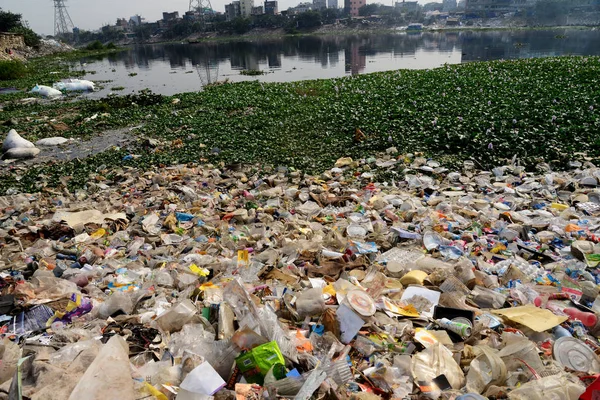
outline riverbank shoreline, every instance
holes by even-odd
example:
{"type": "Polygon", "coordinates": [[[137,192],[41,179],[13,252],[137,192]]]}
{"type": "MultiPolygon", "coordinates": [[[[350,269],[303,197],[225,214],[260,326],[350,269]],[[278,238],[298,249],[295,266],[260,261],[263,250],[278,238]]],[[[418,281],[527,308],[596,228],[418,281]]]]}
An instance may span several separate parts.
{"type": "MultiPolygon", "coordinates": [[[[316,30],[290,34],[286,33],[281,29],[270,31],[264,29],[254,30],[242,35],[224,35],[205,37],[200,37],[196,35],[191,35],[177,39],[145,41],[119,42],[119,46],[126,47],[161,44],[178,44],[183,43],[194,44],[228,42],[237,41],[251,41],[313,36],[317,37],[330,35],[335,36],[345,36],[375,34],[406,34],[406,30],[399,29],[402,27],[387,27],[361,28],[359,29],[340,26],[339,28],[333,29],[328,25],[324,29],[320,28],[316,30]]],[[[498,31],[559,30],[565,29],[582,30],[591,30],[598,29],[600,26],[538,26],[532,27],[528,26],[500,27],[438,27],[437,28],[425,27],[422,31],[411,32],[411,34],[419,33],[440,32],[489,32],[498,31]]]]}

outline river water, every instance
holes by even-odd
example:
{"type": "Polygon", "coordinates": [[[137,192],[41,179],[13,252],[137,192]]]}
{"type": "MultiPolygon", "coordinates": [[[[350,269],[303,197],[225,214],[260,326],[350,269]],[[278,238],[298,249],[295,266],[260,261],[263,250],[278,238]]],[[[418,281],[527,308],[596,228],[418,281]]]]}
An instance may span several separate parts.
{"type": "Polygon", "coordinates": [[[82,60],[76,67],[90,71],[85,78],[96,81],[107,81],[101,91],[91,94],[92,97],[101,97],[110,93],[125,94],[148,88],[154,92],[169,95],[183,92],[200,91],[205,84],[227,80],[234,82],[253,80],[268,82],[282,82],[335,77],[398,69],[425,69],[438,67],[446,63],[454,64],[486,60],[511,59],[568,55],[600,55],[600,30],[580,29],[556,29],[548,30],[422,32],[418,33],[365,34],[334,36],[312,36],[189,44],[157,44],[132,47],[125,51],[96,60],[82,60]],[[244,70],[260,70],[266,73],[258,76],[247,76],[239,73],[244,70]],[[112,90],[118,87],[126,88],[120,91],[112,90]]]}

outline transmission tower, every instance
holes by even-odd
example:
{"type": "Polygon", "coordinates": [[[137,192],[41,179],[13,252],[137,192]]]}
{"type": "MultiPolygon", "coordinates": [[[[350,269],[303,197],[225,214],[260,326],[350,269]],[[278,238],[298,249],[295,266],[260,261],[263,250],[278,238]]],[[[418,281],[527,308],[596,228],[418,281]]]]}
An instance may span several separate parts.
{"type": "Polygon", "coordinates": [[[66,0],[53,0],[54,4],[54,36],[64,36],[73,33],[74,25],[68,12],[65,3],[66,0]]]}
{"type": "Polygon", "coordinates": [[[210,0],[190,0],[189,5],[189,11],[197,11],[202,15],[208,14],[212,14],[213,12],[212,6],[210,0]]]}

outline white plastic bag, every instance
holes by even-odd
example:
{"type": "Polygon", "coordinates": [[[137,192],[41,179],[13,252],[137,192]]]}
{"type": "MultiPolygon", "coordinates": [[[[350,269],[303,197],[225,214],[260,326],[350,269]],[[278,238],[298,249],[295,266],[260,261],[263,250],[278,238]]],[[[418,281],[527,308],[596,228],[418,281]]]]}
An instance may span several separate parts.
{"type": "Polygon", "coordinates": [[[36,145],[41,146],[55,146],[63,144],[69,142],[70,140],[66,138],[62,137],[52,137],[48,138],[45,138],[41,139],[36,142],[36,145]]]}
{"type": "Polygon", "coordinates": [[[37,85],[30,91],[33,93],[37,93],[44,97],[57,97],[62,95],[62,93],[58,90],[48,86],[41,85],[37,85]]]}
{"type": "Polygon", "coordinates": [[[104,400],[108,399],[131,400],[136,399],[136,395],[131,374],[128,355],[128,345],[122,337],[118,336],[113,336],[102,348],[94,361],[89,367],[70,395],[68,400],[104,400]]]}
{"type": "Polygon", "coordinates": [[[25,139],[18,134],[16,130],[11,129],[8,133],[3,143],[2,147],[2,151],[5,152],[11,149],[20,148],[35,148],[35,145],[31,142],[25,139]]]}
{"type": "Polygon", "coordinates": [[[28,159],[32,158],[36,156],[40,153],[40,150],[36,148],[15,148],[7,151],[2,155],[2,159],[28,159]]]}
{"type": "Polygon", "coordinates": [[[94,91],[95,87],[94,83],[90,81],[86,80],[72,79],[67,80],[63,81],[53,84],[54,89],[70,91],[94,91]]]}

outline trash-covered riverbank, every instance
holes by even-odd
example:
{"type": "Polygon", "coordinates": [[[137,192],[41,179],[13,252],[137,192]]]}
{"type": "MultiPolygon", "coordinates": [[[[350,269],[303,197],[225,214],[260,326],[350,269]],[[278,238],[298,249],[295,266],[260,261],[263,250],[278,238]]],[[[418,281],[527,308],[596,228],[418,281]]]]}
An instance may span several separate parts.
{"type": "MultiPolygon", "coordinates": [[[[297,168],[310,172],[321,172],[342,156],[367,157],[390,146],[412,152],[420,151],[437,158],[446,165],[459,165],[465,160],[473,160],[479,168],[490,169],[516,156],[531,171],[539,162],[546,162],[557,168],[564,168],[577,153],[584,153],[595,160],[600,154],[596,133],[600,123],[600,100],[596,89],[600,63],[598,57],[562,57],[450,65],[433,70],[417,71],[402,70],[336,79],[271,84],[255,82],[213,85],[200,92],[167,97],[149,93],[106,98],[101,100],[61,101],[15,99],[3,102],[0,119],[32,143],[43,137],[60,136],[82,140],[108,130],[138,126],[139,143],[93,156],[57,164],[48,164],[0,176],[0,192],[13,189],[31,192],[57,185],[61,177],[69,176],[70,188],[83,187],[101,167],[120,165],[146,169],[154,166],[193,162],[256,163],[297,168]]],[[[57,76],[45,85],[51,85],[61,78],[57,76]]]]}
{"type": "Polygon", "coordinates": [[[517,161],[482,172],[470,161],[452,170],[431,159],[389,148],[386,152],[367,159],[342,158],[320,175],[311,176],[285,166],[264,171],[245,166],[183,165],[145,170],[126,168],[110,176],[96,175],[86,188],[72,192],[56,190],[0,197],[0,223],[3,342],[0,396],[22,395],[34,399],[123,399],[296,398],[461,398],[594,398],[600,371],[598,332],[598,282],[600,193],[597,188],[600,170],[589,162],[572,161],[567,172],[555,172],[545,163],[529,174],[517,161]],[[382,182],[373,180],[373,167],[405,170],[402,178],[382,182]]]}

